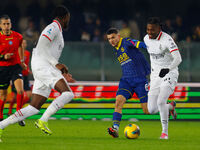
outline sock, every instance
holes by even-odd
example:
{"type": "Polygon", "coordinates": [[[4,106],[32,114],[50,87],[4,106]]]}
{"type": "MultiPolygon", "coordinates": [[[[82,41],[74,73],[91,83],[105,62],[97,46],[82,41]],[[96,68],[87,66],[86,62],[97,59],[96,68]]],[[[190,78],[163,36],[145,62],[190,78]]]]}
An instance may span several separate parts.
{"type": "Polygon", "coordinates": [[[17,122],[21,121],[28,117],[38,113],[40,111],[34,107],[30,105],[28,105],[28,106],[17,111],[6,119],[4,119],[4,120],[0,122],[0,128],[3,129],[8,126],[8,125],[13,124],[17,122]]]}
{"type": "Polygon", "coordinates": [[[75,95],[71,92],[63,92],[60,96],[55,99],[49,106],[40,119],[41,120],[47,122],[51,115],[55,114],[57,111],[64,107],[64,105],[70,102],[74,96],[75,95]]]}
{"type": "Polygon", "coordinates": [[[26,92],[24,90],[24,95],[23,102],[22,106],[28,102],[29,100],[29,98],[26,92]]]}
{"type": "Polygon", "coordinates": [[[0,119],[3,119],[3,114],[4,104],[5,102],[4,101],[0,99],[0,119]]]}
{"type": "Polygon", "coordinates": [[[118,130],[120,125],[121,117],[122,119],[122,114],[118,113],[119,112],[114,112],[113,115],[113,127],[117,129],[118,130]]]}
{"type": "Polygon", "coordinates": [[[160,92],[158,98],[158,108],[160,112],[160,118],[162,126],[162,133],[164,133],[168,135],[168,123],[169,117],[168,119],[169,111],[169,107],[168,105],[170,104],[167,104],[167,101],[171,93],[171,88],[167,86],[166,87],[162,87],[160,88],[160,92]]]}
{"type": "Polygon", "coordinates": [[[23,99],[24,95],[22,94],[17,94],[17,99],[16,97],[17,105],[16,109],[17,111],[21,109],[23,105],[23,99]]]}
{"type": "Polygon", "coordinates": [[[10,100],[9,110],[8,114],[11,115],[12,113],[13,106],[15,102],[14,98],[11,102],[10,100]]]}

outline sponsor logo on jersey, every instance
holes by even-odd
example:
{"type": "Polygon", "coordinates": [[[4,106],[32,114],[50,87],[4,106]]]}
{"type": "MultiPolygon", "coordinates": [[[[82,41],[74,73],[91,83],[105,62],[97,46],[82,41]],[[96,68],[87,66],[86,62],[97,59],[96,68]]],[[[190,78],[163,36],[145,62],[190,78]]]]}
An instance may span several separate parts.
{"type": "Polygon", "coordinates": [[[151,55],[153,59],[157,59],[164,58],[164,54],[160,54],[150,53],[150,55],[151,55]]]}

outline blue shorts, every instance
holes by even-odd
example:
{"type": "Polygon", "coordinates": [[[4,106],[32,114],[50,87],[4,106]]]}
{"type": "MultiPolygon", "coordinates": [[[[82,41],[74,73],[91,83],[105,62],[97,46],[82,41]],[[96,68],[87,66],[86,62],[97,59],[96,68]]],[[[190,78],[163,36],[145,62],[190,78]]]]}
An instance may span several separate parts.
{"type": "Polygon", "coordinates": [[[148,99],[148,82],[146,78],[143,78],[137,81],[136,81],[131,78],[121,78],[119,84],[118,90],[116,95],[123,95],[126,99],[130,99],[134,93],[134,91],[140,100],[140,103],[146,103],[148,99]]]}

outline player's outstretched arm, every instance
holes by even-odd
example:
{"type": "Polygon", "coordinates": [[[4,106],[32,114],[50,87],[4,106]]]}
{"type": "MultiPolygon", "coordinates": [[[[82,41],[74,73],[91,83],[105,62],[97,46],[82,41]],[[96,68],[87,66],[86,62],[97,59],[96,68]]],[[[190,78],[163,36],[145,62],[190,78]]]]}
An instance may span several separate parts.
{"type": "Polygon", "coordinates": [[[141,41],[137,40],[129,40],[128,43],[129,41],[129,45],[137,48],[142,48],[146,49],[147,48],[145,43],[141,41]]]}

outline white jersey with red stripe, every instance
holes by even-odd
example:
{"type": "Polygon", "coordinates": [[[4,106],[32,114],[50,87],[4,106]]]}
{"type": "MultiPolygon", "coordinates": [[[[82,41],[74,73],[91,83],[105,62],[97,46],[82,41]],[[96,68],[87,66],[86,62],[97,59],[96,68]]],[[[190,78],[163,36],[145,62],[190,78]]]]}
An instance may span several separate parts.
{"type": "MultiPolygon", "coordinates": [[[[171,53],[178,50],[178,48],[176,44],[172,38],[171,36],[166,33],[162,31],[161,31],[156,39],[150,39],[148,35],[148,34],[144,37],[144,41],[147,47],[148,52],[150,55],[151,64],[151,68],[154,70],[160,71],[160,69],[165,68],[169,68],[172,63],[174,58],[173,57],[171,53]]],[[[178,67],[176,67],[172,70],[174,71],[178,71],[178,67]]]]}
{"type": "Polygon", "coordinates": [[[64,45],[64,41],[62,33],[62,29],[60,23],[56,20],[55,20],[45,28],[42,32],[40,36],[36,47],[33,51],[33,57],[35,57],[38,59],[42,59],[42,61],[47,61],[54,66],[57,64],[62,52],[64,45]]]}
{"type": "Polygon", "coordinates": [[[49,94],[50,94],[51,90],[55,88],[55,84],[61,79],[65,80],[67,84],[67,82],[64,78],[60,70],[56,68],[56,64],[58,64],[58,61],[61,54],[64,46],[64,42],[62,33],[62,29],[60,23],[56,20],[54,20],[53,23],[49,24],[42,32],[41,34],[38,42],[36,48],[33,49],[33,52],[31,62],[31,66],[33,74],[34,79],[34,83],[32,93],[43,96],[47,98],[48,98],[49,94]]]}

